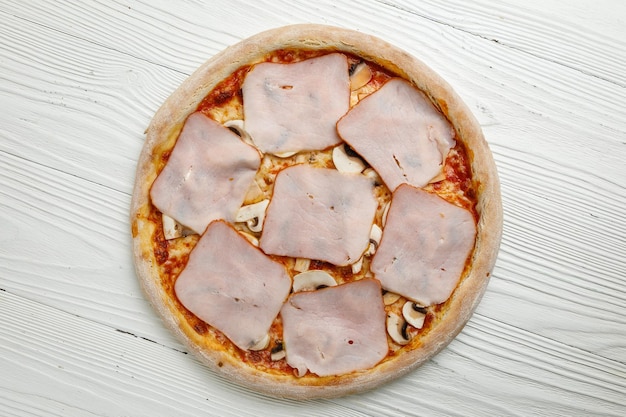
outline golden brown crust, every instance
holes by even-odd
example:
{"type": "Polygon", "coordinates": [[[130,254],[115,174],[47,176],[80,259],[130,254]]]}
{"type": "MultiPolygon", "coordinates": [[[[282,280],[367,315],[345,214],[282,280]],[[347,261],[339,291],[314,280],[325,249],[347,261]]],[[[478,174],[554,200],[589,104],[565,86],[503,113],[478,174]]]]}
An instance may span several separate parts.
{"type": "Polygon", "coordinates": [[[196,71],[169,97],[156,114],[146,132],[146,142],[139,158],[131,208],[131,221],[136,272],[146,295],[166,324],[204,363],[241,385],[274,396],[300,399],[336,397],[371,389],[405,374],[421,365],[447,345],[461,330],[471,316],[484,292],[499,249],[502,224],[502,214],[498,178],[495,165],[478,123],[466,106],[447,83],[420,61],[401,50],[377,38],[354,31],[320,25],[294,25],[263,32],[226,49],[209,60],[196,71]],[[291,374],[265,372],[243,361],[226,346],[215,342],[207,346],[208,340],[191,327],[177,302],[169,297],[163,288],[158,266],[164,259],[157,259],[151,238],[157,226],[150,220],[151,208],[149,189],[164,161],[154,160],[172,147],[188,115],[195,111],[202,100],[218,83],[239,68],[261,62],[270,51],[285,48],[343,51],[373,62],[406,79],[426,93],[452,124],[469,157],[476,198],[476,209],[478,217],[477,237],[474,251],[462,280],[449,300],[442,306],[445,310],[429,332],[419,339],[419,346],[409,345],[392,355],[372,369],[340,376],[320,378],[310,374],[300,379],[291,374]]]}

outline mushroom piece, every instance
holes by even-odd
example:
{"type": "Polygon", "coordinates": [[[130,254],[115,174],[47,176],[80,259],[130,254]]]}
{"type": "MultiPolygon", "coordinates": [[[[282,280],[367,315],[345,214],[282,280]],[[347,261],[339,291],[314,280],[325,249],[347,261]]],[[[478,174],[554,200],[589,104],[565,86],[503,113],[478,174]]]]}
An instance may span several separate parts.
{"type": "Polygon", "coordinates": [[[351,91],[355,91],[364,86],[371,80],[372,76],[371,70],[368,65],[364,62],[360,62],[355,66],[350,73],[350,87],[351,91]]]}
{"type": "Polygon", "coordinates": [[[278,340],[275,345],[271,350],[270,355],[270,359],[273,361],[277,361],[285,358],[286,356],[286,352],[282,341],[278,340]]]}
{"type": "Polygon", "coordinates": [[[366,168],[363,172],[364,175],[369,178],[377,185],[382,184],[382,180],[380,176],[377,171],[370,167],[371,168],[366,168]]]}
{"type": "Polygon", "coordinates": [[[249,350],[256,351],[262,350],[268,347],[270,339],[269,334],[266,334],[263,338],[256,342],[253,346],[249,347],[249,350]]]}
{"type": "Polygon", "coordinates": [[[351,265],[351,269],[353,274],[357,274],[358,273],[362,270],[363,260],[363,256],[361,256],[356,262],[351,265]]]}
{"type": "Polygon", "coordinates": [[[287,158],[292,156],[299,152],[297,151],[287,151],[289,152],[277,153],[272,154],[280,158],[287,158]]]}
{"type": "Polygon", "coordinates": [[[182,225],[177,222],[172,218],[164,214],[163,213],[162,220],[163,232],[166,240],[169,240],[181,237],[183,236],[182,229],[183,229],[182,225]]]}
{"type": "Polygon", "coordinates": [[[270,201],[268,198],[259,202],[241,207],[236,215],[235,222],[245,222],[249,229],[253,232],[259,232],[262,230],[265,213],[270,201]]]}
{"type": "Polygon", "coordinates": [[[332,159],[335,166],[338,171],[345,173],[360,173],[365,169],[366,165],[364,161],[352,151],[352,155],[347,151],[346,144],[342,144],[333,148],[332,155],[332,159]]]}
{"type": "Polygon", "coordinates": [[[245,129],[244,121],[239,119],[235,120],[230,120],[224,123],[223,126],[226,127],[238,135],[246,143],[252,146],[256,147],[250,135],[245,129]]]}
{"type": "Polygon", "coordinates": [[[400,295],[396,293],[386,291],[383,295],[383,299],[384,305],[389,305],[393,304],[400,299],[400,295]]]}
{"type": "Polygon", "coordinates": [[[293,292],[309,291],[332,286],[336,286],[337,284],[334,278],[326,272],[321,270],[311,270],[295,275],[293,278],[293,292]]]}
{"type": "Polygon", "coordinates": [[[369,245],[367,250],[365,253],[366,256],[371,256],[375,253],[379,245],[382,238],[382,230],[377,224],[373,224],[370,233],[369,245]]]}
{"type": "Polygon", "coordinates": [[[403,306],[402,310],[402,314],[407,323],[414,327],[418,329],[422,328],[425,320],[427,311],[425,307],[421,306],[416,303],[412,301],[407,301],[403,306]]]}
{"type": "Polygon", "coordinates": [[[296,258],[294,265],[294,270],[300,272],[304,272],[309,270],[310,266],[311,260],[306,258],[296,258]]]}
{"type": "Polygon", "coordinates": [[[390,201],[386,203],[384,208],[383,209],[381,220],[383,227],[386,223],[386,222],[389,210],[391,203],[391,201],[390,201]]]}
{"type": "Polygon", "coordinates": [[[162,213],[162,223],[164,236],[166,240],[170,240],[178,238],[187,236],[196,233],[187,228],[172,218],[162,213]]]}
{"type": "Polygon", "coordinates": [[[399,345],[407,345],[410,341],[410,337],[407,331],[408,323],[404,319],[404,318],[392,312],[387,314],[386,327],[388,333],[392,340],[399,345]]]}
{"type": "Polygon", "coordinates": [[[249,233],[243,231],[239,231],[240,234],[250,242],[253,246],[258,247],[259,245],[259,241],[256,236],[253,235],[249,233]]]}

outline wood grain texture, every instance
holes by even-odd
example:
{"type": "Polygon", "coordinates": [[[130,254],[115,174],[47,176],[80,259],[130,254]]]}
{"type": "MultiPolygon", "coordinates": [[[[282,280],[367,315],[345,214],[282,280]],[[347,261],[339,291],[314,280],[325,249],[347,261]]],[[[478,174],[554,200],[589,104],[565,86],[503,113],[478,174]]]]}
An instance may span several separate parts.
{"type": "Polygon", "coordinates": [[[449,1],[444,4],[432,1],[412,2],[404,0],[392,0],[383,2],[405,11],[472,34],[499,44],[522,51],[547,61],[551,61],[606,80],[626,88],[626,77],[621,68],[626,58],[626,41],[623,36],[623,27],[626,8],[626,3],[607,0],[592,2],[583,1],[549,2],[537,0],[526,1],[523,5],[513,0],[496,2],[484,1],[465,2],[461,1],[449,1]]]}
{"type": "Polygon", "coordinates": [[[352,2],[225,2],[34,2],[0,1],[0,184],[0,385],[0,415],[337,415],[360,416],[430,415],[626,415],[626,137],[624,59],[624,28],[620,2],[479,2],[352,2]],[[200,63],[224,47],[264,29],[297,22],[334,24],[378,35],[421,58],[452,84],[478,117],[500,169],[506,224],[500,256],[485,297],[468,326],[446,350],[413,374],[371,393],[329,401],[299,403],[269,399],[233,386],[199,365],[163,327],[140,292],[131,264],[128,210],[136,160],[147,124],[159,105],[200,63]]]}
{"type": "Polygon", "coordinates": [[[565,415],[584,414],[586,405],[593,403],[598,414],[619,416],[623,410],[622,395],[625,388],[626,365],[595,358],[593,354],[586,353],[479,316],[450,347],[445,355],[441,355],[415,373],[372,392],[334,400],[309,401],[302,404],[295,401],[270,399],[234,386],[206,369],[188,355],[93,322],[87,326],[84,319],[0,290],[0,366],[14,378],[4,378],[0,384],[0,413],[10,415],[11,410],[38,415],[204,415],[258,415],[259,410],[279,416],[308,415],[384,416],[407,415],[513,415],[515,411],[532,412],[558,411],[565,415]]]}

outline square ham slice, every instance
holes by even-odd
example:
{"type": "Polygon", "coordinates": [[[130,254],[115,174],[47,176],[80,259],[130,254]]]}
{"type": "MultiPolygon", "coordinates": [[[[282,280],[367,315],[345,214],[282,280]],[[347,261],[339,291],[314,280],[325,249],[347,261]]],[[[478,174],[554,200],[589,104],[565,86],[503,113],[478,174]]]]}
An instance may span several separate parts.
{"type": "Polygon", "coordinates": [[[263,152],[276,154],[306,150],[324,149],[340,143],[336,130],[336,122],[348,111],[350,96],[349,68],[346,55],[335,53],[290,64],[262,63],[255,65],[245,78],[242,89],[244,106],[245,128],[258,148],[263,152]]]}
{"type": "Polygon", "coordinates": [[[371,180],[363,175],[341,173],[333,169],[317,168],[302,164],[290,167],[283,170],[277,175],[273,195],[267,211],[259,246],[265,253],[269,254],[326,261],[339,266],[344,266],[357,262],[369,245],[369,235],[378,204],[374,196],[374,186],[371,180]]]}
{"type": "Polygon", "coordinates": [[[448,121],[433,105],[425,95],[403,79],[393,78],[385,83],[380,89],[363,99],[348,112],[337,124],[337,129],[340,136],[345,141],[377,171],[389,189],[393,192],[401,183],[407,183],[416,187],[422,187],[441,172],[446,157],[450,149],[455,145],[454,130],[448,121]]]}
{"type": "Polygon", "coordinates": [[[273,321],[277,316],[291,289],[291,279],[283,265],[271,259],[251,244],[231,226],[222,221],[216,221],[211,223],[192,251],[186,266],[177,279],[175,285],[175,292],[181,303],[196,316],[222,332],[239,348],[247,350],[253,347],[266,337],[273,321]]]}
{"type": "Polygon", "coordinates": [[[283,334],[287,363],[297,370],[298,375],[303,376],[308,370],[320,376],[335,375],[371,368],[387,355],[388,348],[385,324],[385,313],[380,283],[373,279],[364,279],[349,283],[314,291],[299,292],[291,295],[281,310],[283,325],[283,334]]]}
{"type": "Polygon", "coordinates": [[[476,224],[471,212],[448,202],[437,195],[403,184],[393,194],[391,204],[383,232],[381,243],[371,263],[371,270],[385,289],[404,296],[424,306],[441,303],[447,300],[458,283],[475,242],[476,224]]]}
{"type": "Polygon", "coordinates": [[[201,113],[197,112],[190,115],[184,125],[167,163],[153,184],[150,193],[152,202],[160,211],[201,235],[211,221],[219,219],[234,221],[237,211],[241,205],[260,164],[260,156],[257,150],[242,141],[240,137],[225,127],[201,113]]]}

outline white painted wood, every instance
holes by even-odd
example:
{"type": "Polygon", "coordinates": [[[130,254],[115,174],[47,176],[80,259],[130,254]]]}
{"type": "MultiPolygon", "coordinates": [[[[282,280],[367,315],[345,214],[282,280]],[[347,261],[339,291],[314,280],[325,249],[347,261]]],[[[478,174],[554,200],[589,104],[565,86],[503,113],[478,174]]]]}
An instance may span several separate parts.
{"type": "Polygon", "coordinates": [[[448,1],[444,3],[432,1],[413,2],[405,0],[390,0],[384,2],[400,9],[495,42],[562,65],[574,68],[581,72],[601,78],[622,86],[626,86],[626,74],[621,70],[626,58],[626,39],[622,36],[626,13],[626,3],[617,1],[605,0],[595,2],[581,1],[550,1],[532,0],[521,3],[514,0],[494,2],[486,0],[468,2],[460,1],[448,1]]]}
{"type": "Polygon", "coordinates": [[[5,415],[93,415],[268,415],[286,416],[299,415],[385,416],[406,415],[481,415],[485,413],[507,415],[515,411],[534,412],[558,411],[567,415],[584,414],[591,401],[598,414],[619,415],[625,386],[626,365],[596,358],[593,354],[580,351],[479,316],[447,350],[417,372],[375,391],[334,400],[309,401],[303,407],[296,401],[270,399],[248,391],[221,379],[184,353],[116,330],[20,297],[0,290],[0,367],[13,378],[0,379],[0,414],[5,415]]]}
{"type": "Polygon", "coordinates": [[[618,1],[442,2],[365,1],[329,2],[284,1],[150,2],[36,2],[0,1],[0,284],[0,415],[333,415],[366,416],[423,415],[626,415],[626,141],[623,3],[618,1]],[[213,53],[260,30],[296,22],[317,22],[349,27],[380,36],[418,56],[448,80],[473,109],[492,148],[500,171],[505,212],[505,228],[501,253],[487,293],[469,325],[449,347],[417,372],[371,393],[330,401],[299,403],[269,399],[231,385],[198,364],[164,328],[140,292],[131,264],[128,210],[135,165],[151,115],[184,78],[213,53]]]}

